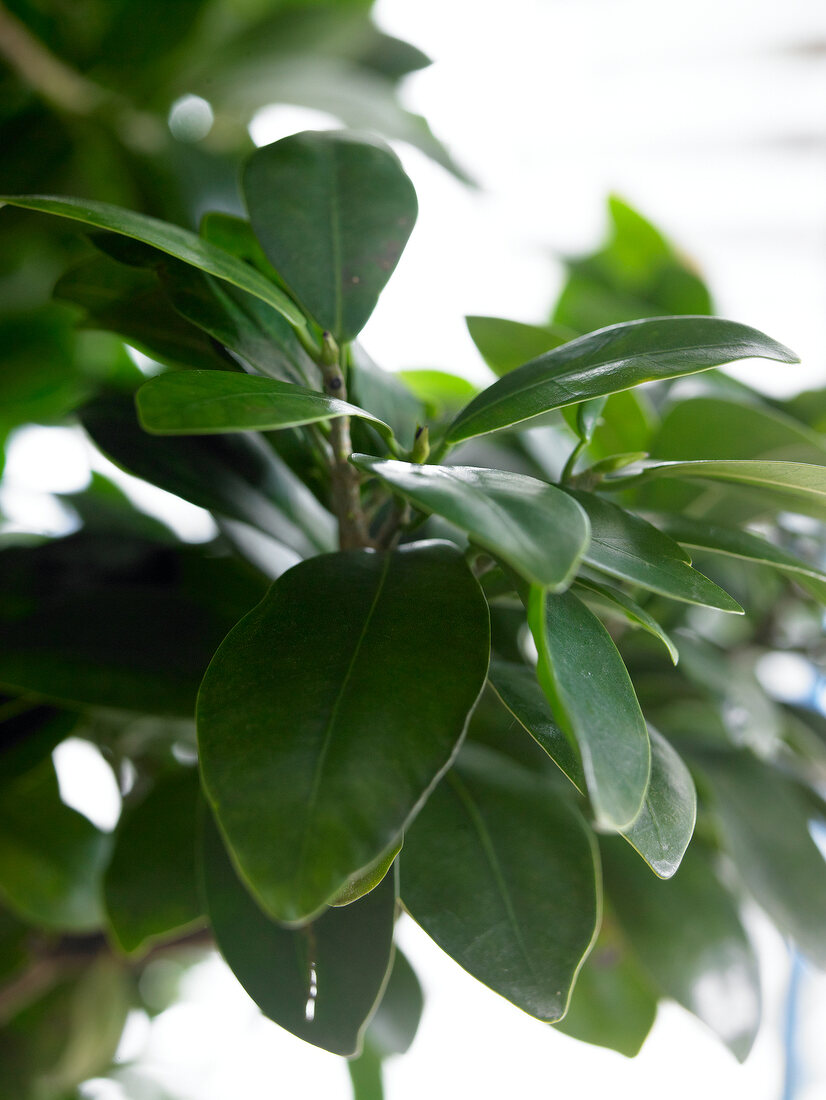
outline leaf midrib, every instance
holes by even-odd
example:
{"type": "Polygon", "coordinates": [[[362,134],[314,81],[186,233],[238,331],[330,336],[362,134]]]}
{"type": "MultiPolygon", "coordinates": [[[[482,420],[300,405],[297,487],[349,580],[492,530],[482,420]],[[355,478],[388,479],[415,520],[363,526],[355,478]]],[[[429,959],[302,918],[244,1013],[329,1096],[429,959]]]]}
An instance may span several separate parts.
{"type": "Polygon", "coordinates": [[[387,553],[375,593],[332,708],[323,736],[321,748],[315,767],[305,815],[306,826],[294,876],[295,881],[301,885],[304,875],[304,866],[311,838],[314,834],[315,814],[325,766],[329,752],[333,733],[339,711],[370,625],[384,588],[391,561],[391,554],[387,553]]]}

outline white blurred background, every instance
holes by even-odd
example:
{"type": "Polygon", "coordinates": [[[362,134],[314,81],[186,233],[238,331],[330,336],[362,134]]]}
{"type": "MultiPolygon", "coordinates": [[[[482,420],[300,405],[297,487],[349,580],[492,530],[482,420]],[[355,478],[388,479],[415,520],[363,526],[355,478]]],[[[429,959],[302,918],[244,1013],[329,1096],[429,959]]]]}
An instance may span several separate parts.
{"type": "MultiPolygon", "coordinates": [[[[759,327],[801,354],[801,367],[744,365],[734,372],[776,394],[826,383],[826,2],[819,0],[570,0],[378,0],[377,17],[383,28],[422,47],[436,63],[405,84],[405,104],[423,115],[480,188],[471,191],[412,149],[398,148],[419,192],[421,213],[411,244],[363,337],[369,351],[385,367],[443,367],[481,379],[487,375],[465,331],[464,314],[492,314],[527,321],[544,321],[563,274],[558,256],[591,249],[603,235],[606,194],[619,193],[693,257],[709,281],[721,314],[759,327]]],[[[407,922],[400,936],[425,984],[427,1003],[422,1028],[409,1055],[387,1065],[387,1100],[472,1096],[478,1100],[507,1097],[624,1098],[814,1100],[826,1096],[826,980],[802,968],[793,1052],[784,1040],[790,967],[787,949],[757,914],[749,915],[764,961],[766,1019],[755,1050],[743,1068],[682,1009],[665,1006],[640,1057],[633,1060],[575,1042],[530,1019],[464,974],[407,922]]],[[[142,1081],[87,1086],[89,1098],[157,1098],[149,1081],[167,1082],[172,1095],[189,1100],[347,1098],[350,1092],[344,1065],[265,1022],[221,962],[198,966],[183,982],[184,1000],[155,1019],[133,1015],[121,1049],[122,1060],[138,1059],[142,1081]]],[[[44,530],[63,531],[66,521],[38,491],[79,489],[88,478],[89,453],[70,430],[27,429],[10,452],[4,508],[46,508],[39,522],[44,530]],[[54,469],[57,462],[66,484],[39,484],[37,470],[54,469]]],[[[96,792],[71,788],[80,768],[70,746],[59,762],[65,797],[111,823],[117,813],[116,794],[103,773],[96,792]]],[[[210,520],[195,508],[172,512],[162,493],[126,482],[130,491],[192,540],[211,537],[210,520]]],[[[278,107],[261,111],[251,130],[259,144],[326,120],[310,112],[278,107]]]]}

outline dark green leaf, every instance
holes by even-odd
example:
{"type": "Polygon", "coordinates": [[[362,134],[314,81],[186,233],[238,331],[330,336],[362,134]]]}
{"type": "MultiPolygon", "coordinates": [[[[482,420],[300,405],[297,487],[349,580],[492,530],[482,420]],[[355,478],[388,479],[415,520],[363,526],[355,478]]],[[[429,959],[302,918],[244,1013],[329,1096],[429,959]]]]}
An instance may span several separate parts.
{"type": "Polygon", "coordinates": [[[582,1041],[616,1050],[628,1057],[634,1057],[639,1051],[654,1022],[657,1009],[657,998],[639,965],[630,953],[613,920],[604,918],[596,944],[579,972],[567,1014],[556,1026],[557,1030],[582,1041]]]}
{"type": "Polygon", "coordinates": [[[300,1038],[339,1055],[350,1056],[360,1052],[364,1030],[384,986],[391,963],[396,900],[395,874],[388,875],[376,889],[352,905],[328,910],[311,923],[293,931],[278,924],[260,910],[237,877],[212,818],[204,814],[203,885],[209,915],[218,946],[235,975],[265,1015],[300,1038]]]}
{"type": "Polygon", "coordinates": [[[639,813],[647,790],[651,768],[651,754],[647,730],[630,678],[612,639],[598,619],[570,592],[554,596],[535,586],[531,588],[528,619],[539,653],[539,680],[549,700],[554,717],[570,740],[579,746],[587,787],[598,823],[611,829],[624,829],[639,813]]]}
{"type": "Polygon", "coordinates": [[[102,397],[86,406],[80,413],[82,425],[103,453],[121,468],[218,515],[247,523],[280,541],[303,556],[335,548],[335,520],[260,436],[250,433],[209,437],[151,437],[139,427],[132,397],[102,397]]]}
{"type": "Polygon", "coordinates": [[[389,427],[363,410],[346,402],[303,387],[263,377],[219,371],[179,371],[153,377],[141,387],[136,397],[139,417],[144,428],[155,434],[209,434],[255,430],[273,430],[329,420],[342,416],[357,416],[366,420],[386,438],[391,435],[389,427]]]}
{"type": "Polygon", "coordinates": [[[303,132],[257,150],[247,162],[242,181],[252,227],[270,261],[314,320],[341,342],[351,341],[364,326],[399,258],[415,222],[417,211],[416,194],[398,159],[387,146],[366,136],[337,132],[303,132]]]}
{"type": "Polygon", "coordinates": [[[591,526],[591,541],[585,555],[585,561],[600,571],[677,600],[709,606],[728,612],[741,614],[743,610],[734,599],[690,565],[690,558],[676,542],[639,517],[592,493],[568,490],[572,497],[582,506],[589,518],[591,526]]]}
{"type": "Polygon", "coordinates": [[[572,339],[577,335],[576,331],[560,326],[538,326],[500,318],[481,316],[469,316],[465,319],[470,336],[488,367],[501,377],[532,359],[572,339]]]}
{"type": "Polygon", "coordinates": [[[317,378],[317,368],[301,346],[291,326],[280,313],[265,302],[241,289],[180,263],[166,264],[161,274],[163,285],[175,310],[193,326],[203,330],[262,374],[282,381],[309,384],[317,378]]]}
{"type": "Polygon", "coordinates": [[[127,953],[139,952],[155,941],[167,938],[198,922],[202,915],[195,874],[196,820],[200,789],[197,771],[189,769],[161,778],[138,806],[126,810],[117,830],[112,858],[104,876],[104,898],[109,925],[119,946],[127,953]]]}
{"type": "MultiPolygon", "coordinates": [[[[649,729],[651,745],[651,773],[643,804],[635,820],[621,832],[660,878],[668,878],[676,871],[692,835],[696,813],[696,794],[691,776],[682,760],[666,740],[655,729],[649,729]]],[[[493,660],[488,677],[503,703],[581,793],[587,792],[585,775],[581,761],[554,720],[547,700],[531,669],[508,662],[493,660]]]]}
{"type": "Polygon", "coordinates": [[[348,383],[349,394],[358,405],[389,425],[397,439],[408,447],[412,446],[417,428],[424,423],[425,414],[423,405],[396,374],[383,370],[369,357],[357,342],[351,349],[351,360],[348,383]]]}
{"type": "Polygon", "coordinates": [[[354,455],[351,460],[359,469],[378,476],[420,509],[439,515],[468,533],[474,541],[505,561],[528,580],[558,592],[569,585],[588,544],[589,526],[585,513],[570,497],[556,487],[523,475],[477,467],[425,465],[391,460],[384,461],[365,455],[354,455]]]}
{"type": "Polygon", "coordinates": [[[366,1039],[370,1046],[383,1057],[405,1053],[410,1047],[417,1032],[423,1008],[423,993],[416,974],[404,954],[397,948],[394,953],[393,965],[381,999],[367,1031],[366,1039]]]}
{"type": "Polygon", "coordinates": [[[0,795],[0,896],[24,919],[47,928],[76,933],[92,932],[103,924],[101,901],[101,878],[110,850],[110,838],[93,826],[86,818],[61,802],[52,760],[48,759],[3,789],[0,795]]]}
{"type": "Polygon", "coordinates": [[[442,371],[422,369],[423,370],[404,370],[399,372],[400,377],[417,398],[427,406],[428,416],[441,417],[455,412],[478,392],[478,387],[463,377],[442,371]]]}
{"type": "Polygon", "coordinates": [[[564,1016],[576,974],[595,937],[601,900],[593,839],[576,810],[555,794],[555,787],[544,778],[479,745],[470,747],[437,788],[407,835],[401,863],[401,898],[415,920],[462,968],[533,1016],[552,1022],[564,1016]]]}
{"type": "Polygon", "coordinates": [[[87,313],[86,326],[115,332],[131,345],[162,362],[203,369],[229,369],[228,358],[219,354],[205,335],[175,312],[163,292],[154,272],[143,268],[130,267],[102,255],[84,261],[64,274],[55,286],[54,296],[83,308],[87,313]]]}
{"type": "Polygon", "coordinates": [[[391,553],[352,551],[318,557],[289,570],[273,585],[264,601],[239,623],[219,649],[204,679],[197,710],[203,782],[238,866],[266,910],[284,922],[300,922],[317,913],[351,876],[373,864],[398,838],[452,758],[487,672],[489,637],[486,603],[459,552],[447,543],[418,543],[391,553]]]}
{"type": "Polygon", "coordinates": [[[674,665],[678,664],[679,654],[677,648],[658,622],[624,592],[614,586],[604,585],[584,577],[579,577],[575,586],[576,594],[592,608],[608,617],[622,620],[642,629],[660,640],[667,650],[674,665]]]}
{"type": "Polygon", "coordinates": [[[33,548],[9,548],[0,553],[0,606],[4,614],[0,634],[0,682],[16,692],[30,692],[47,699],[151,713],[192,716],[198,684],[213,652],[230,627],[262,596],[264,579],[239,563],[205,555],[203,551],[110,536],[79,534],[33,548]]]}
{"type": "Polygon", "coordinates": [[[757,959],[742,927],[734,900],[719,882],[709,861],[695,845],[688,852],[677,875],[667,883],[651,880],[627,850],[614,842],[603,845],[606,890],[627,939],[652,980],[661,991],[688,1009],[715,1031],[741,1061],[749,1054],[760,1020],[760,991],[757,959]]]}
{"type": "Polygon", "coordinates": [[[826,966],[826,864],[809,831],[809,821],[812,815],[801,792],[793,783],[745,751],[734,754],[709,754],[698,760],[713,795],[713,807],[727,848],[738,873],[750,891],[780,929],[794,938],[801,950],[819,966],[826,966]]]}
{"type": "Polygon", "coordinates": [[[188,264],[233,284],[266,301],[281,313],[294,325],[304,327],[305,321],[299,309],[280,289],[247,264],[179,226],[106,203],[63,197],[34,195],[22,196],[0,196],[0,203],[53,214],[75,220],[143,242],[188,264]]]}
{"type": "Polygon", "coordinates": [[[478,396],[458,414],[448,432],[447,440],[454,444],[478,435],[518,424],[553,409],[624,390],[651,380],[675,378],[745,358],[762,357],[788,363],[799,361],[791,351],[752,328],[718,318],[706,317],[671,317],[618,324],[573,340],[509,373],[478,396]]]}

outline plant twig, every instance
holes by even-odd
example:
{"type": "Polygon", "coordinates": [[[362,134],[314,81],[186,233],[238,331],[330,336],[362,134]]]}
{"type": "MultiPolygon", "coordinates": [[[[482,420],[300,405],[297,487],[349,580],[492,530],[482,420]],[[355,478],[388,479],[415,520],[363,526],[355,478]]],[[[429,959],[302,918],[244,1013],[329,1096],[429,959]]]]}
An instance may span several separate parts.
{"type": "MultiPolygon", "coordinates": [[[[350,434],[350,416],[341,416],[330,421],[330,444],[332,451],[332,465],[331,470],[333,507],[339,523],[339,544],[341,549],[365,547],[372,545],[367,522],[362,506],[360,492],[360,474],[348,461],[353,450],[350,434]]],[[[324,392],[331,397],[347,401],[346,384],[336,344],[329,333],[324,333],[320,366],[323,373],[324,392]]]]}

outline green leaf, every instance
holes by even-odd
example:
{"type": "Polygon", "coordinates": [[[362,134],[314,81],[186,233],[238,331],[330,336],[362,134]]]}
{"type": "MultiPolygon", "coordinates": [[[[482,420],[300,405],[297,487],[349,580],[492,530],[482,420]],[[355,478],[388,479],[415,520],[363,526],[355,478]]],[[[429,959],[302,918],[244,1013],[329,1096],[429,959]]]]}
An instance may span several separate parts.
{"type": "Polygon", "coordinates": [[[418,369],[420,370],[401,370],[399,376],[413,393],[427,408],[427,415],[437,418],[454,413],[478,392],[478,387],[463,377],[439,370],[418,369]]]}
{"type": "Polygon", "coordinates": [[[760,991],[757,961],[742,926],[733,899],[718,880],[710,862],[694,844],[688,852],[677,875],[668,882],[653,882],[626,849],[610,841],[603,845],[606,890],[624,934],[651,979],[664,995],[673,998],[713,1029],[742,1062],[753,1044],[760,1019],[760,991]]]}
{"type": "Polygon", "coordinates": [[[489,646],[488,614],[484,597],[457,549],[445,543],[425,542],[387,553],[351,551],[317,557],[294,567],[277,580],[262,603],[239,623],[217,652],[203,682],[197,709],[203,782],[237,866],[264,908],[283,922],[302,922],[317,913],[349,877],[373,864],[396,841],[452,758],[486,675],[489,646]]]}
{"type": "Polygon", "coordinates": [[[384,1100],[385,1096],[383,1085],[382,1066],[382,1059],[366,1040],[361,1054],[357,1058],[348,1060],[347,1065],[353,1092],[353,1100],[384,1100]]]}
{"type": "Polygon", "coordinates": [[[114,851],[104,877],[104,900],[109,924],[117,944],[128,954],[142,951],[155,941],[169,938],[201,920],[202,914],[195,873],[196,819],[200,790],[197,770],[182,770],[158,781],[144,799],[132,809],[127,809],[115,835],[114,851]]]}
{"type": "Polygon", "coordinates": [[[531,582],[559,591],[569,586],[588,544],[589,524],[583,510],[562,491],[537,479],[504,471],[473,467],[426,465],[354,455],[351,460],[359,469],[378,476],[418,508],[441,516],[468,533],[474,541],[505,561],[531,582]]]}
{"type": "Polygon", "coordinates": [[[51,929],[79,934],[98,930],[103,922],[101,902],[101,878],[109,854],[110,840],[83,816],[61,802],[54,768],[49,758],[5,788],[0,795],[0,895],[9,906],[26,920],[51,929]]]}
{"type": "Polygon", "coordinates": [[[578,975],[567,1014],[555,1027],[565,1034],[582,1041],[616,1050],[628,1057],[633,1057],[638,1053],[654,1022],[657,1010],[657,997],[636,960],[630,953],[614,921],[604,917],[597,942],[578,975]]]}
{"type": "Polygon", "coordinates": [[[690,517],[664,514],[656,517],[658,527],[682,545],[689,548],[770,566],[795,578],[808,578],[826,582],[826,574],[807,562],[761,537],[746,531],[721,526],[690,517]]]}
{"type": "Polygon", "coordinates": [[[360,1052],[364,1029],[382,992],[391,963],[396,900],[395,874],[388,875],[377,888],[352,905],[328,910],[311,923],[293,931],[278,924],[260,910],[235,873],[216,826],[205,813],[202,872],[205,899],[218,948],[242,985],[266,1016],[296,1036],[333,1053],[349,1057],[360,1052]]]}
{"type": "Polygon", "coordinates": [[[598,823],[610,829],[624,829],[635,819],[642,806],[651,772],[651,752],[646,727],[630,678],[611,637],[600,622],[579,599],[569,592],[554,596],[533,585],[528,605],[528,620],[539,654],[539,679],[551,705],[553,716],[570,740],[579,746],[588,790],[598,823]]]}
{"type": "MultiPolygon", "coordinates": [[[[620,832],[659,877],[667,878],[675,873],[692,836],[696,814],[696,792],[688,769],[670,744],[655,730],[649,727],[651,747],[651,774],[642,807],[633,822],[620,832]]],[[[510,712],[544,750],[581,794],[587,793],[585,773],[580,759],[553,718],[549,704],[532,670],[514,663],[494,660],[489,671],[489,679],[497,694],[510,712]]]]}
{"type": "Polygon", "coordinates": [[[366,1042],[384,1058],[393,1055],[406,1053],[414,1040],[422,1014],[424,998],[418,978],[404,954],[396,947],[392,966],[386,987],[367,1031],[366,1042]]]}
{"type": "Polygon", "coordinates": [[[585,577],[579,577],[575,584],[575,592],[591,609],[602,613],[606,616],[624,621],[642,629],[662,642],[668,652],[673,664],[678,664],[679,654],[676,646],[657,621],[624,592],[614,586],[604,585],[585,577]]]}
{"type": "MultiPolygon", "coordinates": [[[[764,510],[786,510],[822,519],[826,518],[826,467],[804,463],[766,460],[703,460],[667,463],[650,467],[633,479],[635,484],[651,479],[668,478],[721,482],[737,485],[740,490],[751,489],[759,494],[758,499],[764,502],[764,510]]],[[[610,481],[603,486],[611,487],[610,481]]]]}
{"type": "Polygon", "coordinates": [[[180,316],[241,357],[248,364],[263,375],[283,381],[308,384],[317,379],[318,371],[298,340],[291,326],[280,313],[261,300],[236,287],[179,263],[164,265],[160,273],[163,286],[174,308],[180,316]]]}
{"type": "Polygon", "coordinates": [[[109,204],[90,200],[38,195],[16,196],[0,195],[0,203],[68,218],[140,241],[195,267],[235,285],[272,305],[295,326],[304,327],[306,322],[300,310],[281,290],[248,264],[179,226],[109,204]]]}
{"type": "Polygon", "coordinates": [[[470,336],[488,367],[498,375],[503,376],[528,361],[563,344],[576,336],[576,331],[560,326],[540,326],[493,317],[481,316],[467,316],[465,320],[470,336]]]}
{"type": "Polygon", "coordinates": [[[583,332],[614,323],[663,314],[707,314],[713,312],[708,290],[691,266],[654,226],[616,195],[608,199],[610,234],[607,243],[593,254],[568,261],[568,277],[556,305],[553,320],[583,332]]]}
{"type": "Polygon", "coordinates": [[[552,783],[490,750],[471,745],[439,785],[407,835],[400,870],[403,902],[415,921],[465,970],[519,1007],[541,1020],[555,1021],[564,1016],[576,974],[593,941],[599,917],[600,893],[593,838],[576,810],[557,796],[552,783]]]}
{"type": "Polygon", "coordinates": [[[209,434],[255,430],[274,430],[324,421],[343,416],[357,416],[366,420],[386,438],[393,436],[389,427],[363,410],[346,402],[303,387],[263,377],[219,371],[179,371],[157,376],[141,386],[136,398],[140,422],[146,430],[155,434],[209,434]]]}
{"type": "Polygon", "coordinates": [[[698,756],[697,763],[711,788],[712,804],[727,850],[742,881],[779,928],[794,939],[801,950],[819,966],[826,966],[826,862],[809,832],[811,812],[800,789],[778,771],[767,766],[745,751],[733,753],[698,756]]]}
{"type": "Polygon", "coordinates": [[[742,614],[743,610],[733,598],[690,565],[690,558],[676,542],[641,518],[594,494],[575,490],[567,490],[588,515],[591,526],[591,541],[585,554],[585,561],[600,571],[677,600],[716,608],[723,611],[742,614]]]}
{"type": "Polygon", "coordinates": [[[504,705],[554,762],[580,793],[586,793],[586,779],[578,751],[554,720],[548,701],[537,679],[535,671],[524,665],[498,659],[492,659],[489,670],[489,682],[504,705]]]}
{"type": "Polygon", "coordinates": [[[0,1093],[16,1100],[75,1100],[77,1087],[91,1078],[103,1075],[110,1067],[118,1046],[129,1009],[132,992],[128,975],[119,962],[100,952],[76,973],[58,973],[55,980],[12,1016],[0,1033],[0,1093]]]}
{"type": "Polygon", "coordinates": [[[481,434],[518,424],[553,409],[624,390],[648,381],[674,378],[746,358],[761,357],[788,363],[799,361],[791,351],[752,328],[714,317],[672,317],[631,322],[608,327],[574,340],[539,357],[506,375],[478,396],[457,415],[446,436],[451,445],[481,434]]]}
{"type": "Polygon", "coordinates": [[[666,414],[650,449],[652,458],[659,460],[738,459],[766,458],[816,463],[826,462],[826,446],[821,435],[805,427],[791,417],[768,407],[717,397],[701,396],[677,402],[666,414]]]}
{"type": "Polygon", "coordinates": [[[339,890],[329,900],[329,904],[333,906],[340,906],[350,904],[371,891],[381,882],[392,866],[403,845],[403,837],[392,844],[386,853],[382,854],[377,861],[366,869],[349,878],[339,890]]]}
{"type": "Polygon", "coordinates": [[[630,826],[624,830],[622,835],[661,879],[668,879],[678,870],[694,831],[697,809],[697,795],[691,775],[684,762],[666,739],[656,730],[649,726],[651,746],[651,777],[642,808],[630,826]]]}
{"type": "Polygon", "coordinates": [[[96,256],[72,268],[59,279],[53,291],[55,297],[81,307],[88,312],[84,326],[118,333],[128,343],[161,362],[203,369],[227,369],[230,365],[226,357],[218,353],[207,337],[172,308],[153,271],[144,268],[130,267],[104,256],[96,256]]]}
{"type": "Polygon", "coordinates": [[[11,547],[0,553],[0,604],[4,612],[0,635],[0,683],[17,693],[31,693],[47,699],[158,714],[192,716],[198,685],[212,653],[233,623],[262,597],[264,579],[238,562],[205,554],[204,550],[81,533],[35,547],[11,547]]]}
{"type": "Polygon", "coordinates": [[[243,173],[243,187],[253,229],[270,261],[313,319],[342,343],[352,340],[364,326],[407,241],[418,213],[414,188],[394,153],[380,141],[350,132],[307,132],[289,137],[253,152],[243,173]]]}
{"type": "Polygon", "coordinates": [[[382,369],[370,358],[359,344],[355,343],[351,348],[351,358],[348,382],[349,393],[355,402],[389,425],[397,439],[407,446],[412,446],[417,428],[424,423],[425,413],[423,405],[396,374],[382,369]]]}
{"type": "Polygon", "coordinates": [[[303,556],[334,549],[337,540],[334,518],[260,436],[250,433],[200,437],[151,437],[139,427],[133,398],[129,396],[105,396],[85,406],[80,413],[81,423],[101,452],[122,469],[221,516],[247,523],[271,536],[303,556]]]}

